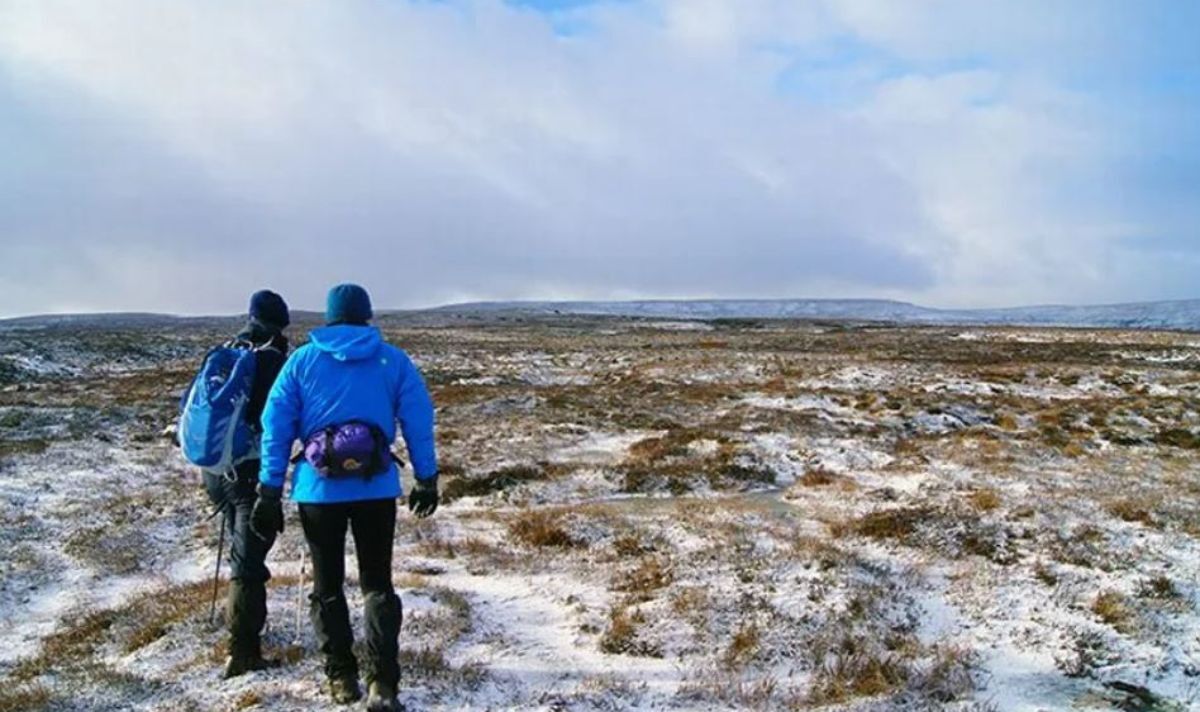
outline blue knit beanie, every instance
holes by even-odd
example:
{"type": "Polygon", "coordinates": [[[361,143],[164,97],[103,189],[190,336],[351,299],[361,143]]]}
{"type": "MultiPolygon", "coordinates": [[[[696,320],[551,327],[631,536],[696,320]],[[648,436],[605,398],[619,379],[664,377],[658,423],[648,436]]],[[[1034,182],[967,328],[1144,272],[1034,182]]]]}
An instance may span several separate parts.
{"type": "Polygon", "coordinates": [[[249,307],[249,316],[265,324],[283,329],[290,324],[290,316],[288,306],[280,295],[270,290],[262,290],[254,293],[251,297],[249,307]]]}
{"type": "Polygon", "coordinates": [[[341,284],[332,288],[328,293],[326,311],[326,321],[330,324],[340,323],[359,324],[364,324],[373,318],[373,314],[370,299],[366,290],[360,286],[353,284],[341,284]]]}

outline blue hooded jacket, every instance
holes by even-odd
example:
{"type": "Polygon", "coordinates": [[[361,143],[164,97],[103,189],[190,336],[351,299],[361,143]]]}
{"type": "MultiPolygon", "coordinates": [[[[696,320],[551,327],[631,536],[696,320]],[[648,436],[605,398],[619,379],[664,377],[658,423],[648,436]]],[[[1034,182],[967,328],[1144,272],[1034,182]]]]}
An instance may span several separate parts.
{"type": "MultiPolygon", "coordinates": [[[[262,418],[263,433],[260,483],[283,488],[294,442],[327,427],[358,419],[380,426],[389,443],[395,439],[397,419],[417,478],[426,479],[438,474],[434,441],[434,408],[423,379],[405,352],[385,342],[377,327],[336,324],[311,331],[310,343],[296,350],[284,365],[269,394],[262,418]]],[[[291,498],[299,503],[328,503],[393,498],[401,494],[399,470],[394,463],[385,471],[366,480],[356,477],[333,479],[321,476],[307,461],[301,461],[294,470],[291,498]]]]}

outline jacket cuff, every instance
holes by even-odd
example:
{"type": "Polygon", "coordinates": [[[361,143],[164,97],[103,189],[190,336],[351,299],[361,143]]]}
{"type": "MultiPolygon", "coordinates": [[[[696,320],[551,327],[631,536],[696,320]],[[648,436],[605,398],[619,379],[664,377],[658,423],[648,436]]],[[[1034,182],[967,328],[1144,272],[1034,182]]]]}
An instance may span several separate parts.
{"type": "Polygon", "coordinates": [[[260,470],[259,479],[260,486],[267,486],[282,490],[285,480],[285,473],[275,474],[260,470]]]}
{"type": "Polygon", "coordinates": [[[257,492],[260,499],[274,501],[279,501],[282,497],[282,487],[272,485],[260,482],[257,488],[257,492]]]}

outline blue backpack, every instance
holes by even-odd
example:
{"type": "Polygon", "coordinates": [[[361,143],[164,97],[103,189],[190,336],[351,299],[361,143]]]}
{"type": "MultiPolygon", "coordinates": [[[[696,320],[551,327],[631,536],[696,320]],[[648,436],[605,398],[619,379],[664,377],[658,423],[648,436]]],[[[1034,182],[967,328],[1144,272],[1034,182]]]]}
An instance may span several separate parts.
{"type": "Polygon", "coordinates": [[[259,439],[244,416],[256,373],[256,349],[239,347],[236,343],[215,348],[206,355],[200,370],[184,398],[178,429],[178,436],[184,458],[190,463],[212,473],[230,476],[241,462],[259,457],[259,439]]]}

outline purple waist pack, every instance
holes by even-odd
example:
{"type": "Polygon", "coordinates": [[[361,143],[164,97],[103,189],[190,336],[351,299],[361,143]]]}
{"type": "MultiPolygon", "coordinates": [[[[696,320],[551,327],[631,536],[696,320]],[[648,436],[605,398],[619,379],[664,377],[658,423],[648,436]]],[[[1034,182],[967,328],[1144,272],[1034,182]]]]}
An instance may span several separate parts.
{"type": "Polygon", "coordinates": [[[392,457],[386,437],[379,427],[368,423],[354,421],[318,430],[305,440],[303,456],[322,476],[332,478],[360,477],[367,478],[389,469],[392,457]]]}

